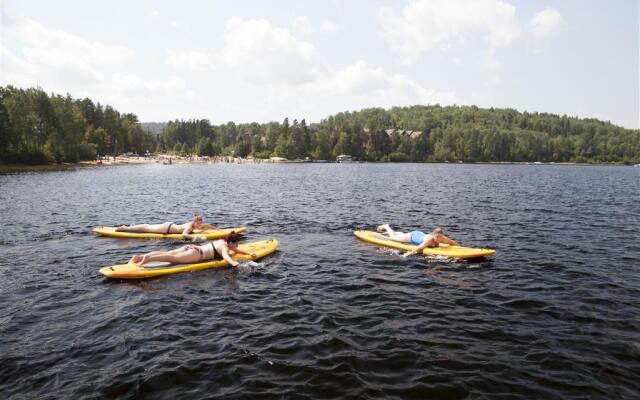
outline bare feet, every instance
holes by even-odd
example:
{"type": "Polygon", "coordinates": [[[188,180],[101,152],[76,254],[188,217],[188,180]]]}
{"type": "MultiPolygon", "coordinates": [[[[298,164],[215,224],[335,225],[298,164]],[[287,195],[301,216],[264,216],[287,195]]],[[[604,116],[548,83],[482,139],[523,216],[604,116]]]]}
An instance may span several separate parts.
{"type": "Polygon", "coordinates": [[[388,229],[390,228],[389,224],[385,224],[378,226],[377,229],[378,232],[384,232],[388,229]]]}
{"type": "Polygon", "coordinates": [[[135,255],[130,259],[129,263],[138,264],[139,266],[139,263],[143,258],[144,257],[139,255],[135,255]]]}

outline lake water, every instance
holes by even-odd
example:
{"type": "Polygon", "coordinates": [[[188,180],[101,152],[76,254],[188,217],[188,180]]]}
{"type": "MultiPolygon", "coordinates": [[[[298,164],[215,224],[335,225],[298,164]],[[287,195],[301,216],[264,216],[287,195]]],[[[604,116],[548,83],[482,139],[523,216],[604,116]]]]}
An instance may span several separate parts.
{"type": "Polygon", "coordinates": [[[87,168],[70,171],[0,175],[0,398],[14,398],[332,398],[569,398],[640,399],[640,188],[640,168],[599,166],[375,164],[220,165],[154,165],[87,168]],[[142,281],[111,281],[98,274],[99,267],[126,262],[132,254],[180,246],[180,242],[124,240],[94,237],[93,226],[144,222],[185,221],[196,211],[211,223],[227,226],[247,225],[247,240],[279,239],[281,249],[254,266],[205,270],[142,281]],[[481,262],[462,262],[416,256],[406,259],[397,253],[355,240],[353,229],[373,229],[384,222],[402,230],[442,228],[462,245],[495,248],[497,255],[481,262]]]}

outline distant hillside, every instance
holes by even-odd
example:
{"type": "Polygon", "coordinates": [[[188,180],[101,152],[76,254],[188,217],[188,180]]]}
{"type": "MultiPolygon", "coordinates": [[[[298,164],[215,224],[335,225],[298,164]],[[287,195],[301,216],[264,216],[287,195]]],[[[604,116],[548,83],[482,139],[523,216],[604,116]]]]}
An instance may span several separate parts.
{"type": "Polygon", "coordinates": [[[164,130],[168,123],[164,122],[140,122],[140,125],[143,130],[150,133],[159,134],[164,130]]]}
{"type": "Polygon", "coordinates": [[[286,118],[281,122],[253,123],[212,125],[207,119],[139,123],[136,114],[119,112],[108,105],[102,105],[89,99],[75,99],[70,96],[49,95],[40,88],[21,89],[10,86],[0,87],[0,162],[29,163],[71,162],[95,159],[97,155],[108,155],[132,152],[140,154],[150,150],[156,153],[169,152],[180,154],[252,156],[262,158],[276,156],[294,159],[330,160],[344,153],[364,161],[463,162],[607,162],[633,164],[640,163],[640,130],[626,129],[604,121],[544,113],[521,112],[513,109],[481,108],[474,106],[457,106],[421,105],[388,109],[372,108],[351,112],[341,112],[309,125],[304,120],[286,118]]]}
{"type": "Polygon", "coordinates": [[[308,125],[304,119],[291,121],[286,117],[283,122],[211,125],[208,120],[178,120],[169,122],[159,138],[164,149],[176,152],[194,152],[204,155],[217,154],[252,155],[259,158],[278,156],[290,159],[307,158],[322,160],[332,159],[341,154],[348,154],[359,160],[374,161],[450,162],[454,161],[475,162],[609,162],[633,164],[640,162],[640,131],[623,128],[604,121],[544,113],[521,112],[513,109],[483,108],[468,106],[417,105],[409,107],[394,107],[390,109],[372,108],[351,112],[342,112],[308,125]]]}

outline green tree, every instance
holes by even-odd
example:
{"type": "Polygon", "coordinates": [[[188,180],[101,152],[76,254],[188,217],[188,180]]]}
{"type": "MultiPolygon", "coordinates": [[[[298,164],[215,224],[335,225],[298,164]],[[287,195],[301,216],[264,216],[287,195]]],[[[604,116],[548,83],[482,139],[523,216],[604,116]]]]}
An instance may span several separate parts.
{"type": "Polygon", "coordinates": [[[332,158],[332,148],[329,135],[325,133],[316,135],[315,140],[316,146],[311,155],[312,158],[318,160],[327,160],[332,158]]]}
{"type": "Polygon", "coordinates": [[[340,155],[350,155],[351,145],[349,139],[349,135],[344,131],[339,133],[338,140],[333,150],[334,158],[340,155]]]}
{"type": "Polygon", "coordinates": [[[213,156],[214,152],[213,145],[210,139],[206,137],[201,137],[196,147],[196,154],[199,156],[213,156]]]}
{"type": "Polygon", "coordinates": [[[173,148],[173,153],[176,154],[181,154],[183,149],[183,147],[182,143],[176,143],[173,148]]]}
{"type": "Polygon", "coordinates": [[[4,103],[4,91],[0,91],[0,161],[9,159],[14,149],[16,140],[7,109],[4,103]]]}

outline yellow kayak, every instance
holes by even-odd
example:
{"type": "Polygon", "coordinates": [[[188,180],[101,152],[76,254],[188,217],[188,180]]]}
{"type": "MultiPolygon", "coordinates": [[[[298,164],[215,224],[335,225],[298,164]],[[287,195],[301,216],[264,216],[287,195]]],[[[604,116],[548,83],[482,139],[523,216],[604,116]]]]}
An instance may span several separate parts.
{"type": "MultiPolygon", "coordinates": [[[[139,279],[184,272],[192,272],[210,268],[221,267],[227,265],[226,261],[219,259],[193,264],[182,264],[168,265],[160,267],[146,267],[135,264],[127,264],[115,265],[101,268],[99,272],[107,277],[119,279],[139,279]]],[[[257,257],[254,259],[259,259],[276,251],[279,244],[278,240],[273,239],[269,240],[240,244],[238,247],[243,250],[256,253],[257,257]]],[[[237,254],[233,256],[233,260],[255,260],[247,255],[237,254]]]]}
{"type": "MultiPolygon", "coordinates": [[[[150,239],[148,238],[159,239],[182,239],[182,234],[167,234],[147,233],[125,232],[117,232],[115,227],[97,227],[92,230],[100,235],[117,238],[143,238],[150,239]]],[[[227,228],[215,230],[194,230],[191,234],[205,237],[207,239],[218,239],[227,236],[232,231],[239,233],[246,231],[246,227],[237,227],[235,228],[227,228]]]]}
{"type": "MultiPolygon", "coordinates": [[[[433,248],[425,248],[422,252],[422,254],[444,256],[459,259],[470,259],[484,257],[493,255],[496,251],[492,249],[472,248],[441,244],[437,247],[433,248]]],[[[392,241],[389,237],[380,233],[372,231],[357,230],[353,232],[358,238],[364,241],[392,248],[409,251],[413,250],[419,246],[392,241]]]]}

